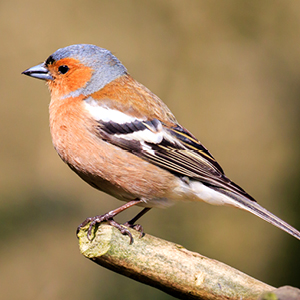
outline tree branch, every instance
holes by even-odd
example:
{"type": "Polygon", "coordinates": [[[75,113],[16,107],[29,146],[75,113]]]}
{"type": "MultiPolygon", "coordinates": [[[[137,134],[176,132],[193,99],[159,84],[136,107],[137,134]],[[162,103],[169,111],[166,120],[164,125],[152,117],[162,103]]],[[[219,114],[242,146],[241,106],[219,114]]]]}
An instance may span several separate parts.
{"type": "Polygon", "coordinates": [[[143,238],[139,238],[139,233],[134,230],[130,230],[133,236],[134,240],[132,245],[129,244],[129,237],[121,234],[120,231],[104,223],[97,228],[96,236],[92,236],[92,241],[87,240],[87,227],[83,228],[78,234],[81,254],[98,264],[116,272],[159,289],[180,299],[249,299],[256,299],[264,292],[273,290],[274,288],[222,263],[187,250],[181,246],[146,234],[143,238]]]}

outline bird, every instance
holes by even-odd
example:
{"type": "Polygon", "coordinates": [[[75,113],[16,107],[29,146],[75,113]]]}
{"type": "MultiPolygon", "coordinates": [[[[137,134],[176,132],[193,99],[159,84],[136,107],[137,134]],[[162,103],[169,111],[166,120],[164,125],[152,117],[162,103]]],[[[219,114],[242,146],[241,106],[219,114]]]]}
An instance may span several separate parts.
{"type": "Polygon", "coordinates": [[[133,238],[128,228],[136,229],[143,235],[143,227],[135,222],[153,207],[167,207],[178,201],[202,201],[215,205],[227,205],[247,211],[274,225],[300,240],[300,232],[258,204],[254,198],[227,177],[222,168],[211,154],[194,135],[178,123],[174,115],[161,99],[132,77],[119,59],[108,50],[89,44],[75,44],[57,50],[42,63],[25,70],[22,74],[46,81],[51,97],[49,108],[50,129],[53,145],[61,159],[80,177],[91,186],[127,203],[104,214],[88,218],[78,226],[78,230],[89,224],[87,236],[90,239],[93,228],[102,222],[106,222],[120,230],[123,235],[128,235],[132,244],[133,238]],[[134,218],[122,225],[113,219],[116,215],[135,205],[143,208],[134,218]]]}

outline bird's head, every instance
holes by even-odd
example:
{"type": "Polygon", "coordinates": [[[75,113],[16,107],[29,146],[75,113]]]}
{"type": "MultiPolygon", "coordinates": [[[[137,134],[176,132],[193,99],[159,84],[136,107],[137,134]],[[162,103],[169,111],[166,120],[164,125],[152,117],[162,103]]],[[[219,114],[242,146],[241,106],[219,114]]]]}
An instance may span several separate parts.
{"type": "Polygon", "coordinates": [[[21,74],[24,74],[39,79],[46,80],[51,92],[56,94],[56,96],[65,98],[76,97],[82,95],[86,96],[98,91],[106,85],[122,75],[127,74],[127,70],[119,60],[109,51],[103,48],[88,44],[78,44],[59,49],[51,55],[42,63],[26,70],[21,74]]]}

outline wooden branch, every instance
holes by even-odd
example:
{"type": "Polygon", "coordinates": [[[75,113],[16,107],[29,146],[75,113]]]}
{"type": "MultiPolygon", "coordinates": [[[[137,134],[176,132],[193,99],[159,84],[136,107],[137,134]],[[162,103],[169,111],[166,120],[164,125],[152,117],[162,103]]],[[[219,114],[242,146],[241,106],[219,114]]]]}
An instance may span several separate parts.
{"type": "Polygon", "coordinates": [[[87,240],[87,227],[83,228],[78,234],[81,254],[98,264],[116,272],[159,289],[171,295],[180,299],[200,299],[204,300],[209,299],[257,299],[264,292],[274,290],[274,288],[222,263],[187,250],[181,246],[146,234],[143,238],[139,238],[139,233],[134,230],[130,230],[134,239],[133,245],[129,245],[129,237],[121,234],[120,231],[109,225],[103,223],[98,228],[95,236],[92,236],[92,241],[87,240]]]}

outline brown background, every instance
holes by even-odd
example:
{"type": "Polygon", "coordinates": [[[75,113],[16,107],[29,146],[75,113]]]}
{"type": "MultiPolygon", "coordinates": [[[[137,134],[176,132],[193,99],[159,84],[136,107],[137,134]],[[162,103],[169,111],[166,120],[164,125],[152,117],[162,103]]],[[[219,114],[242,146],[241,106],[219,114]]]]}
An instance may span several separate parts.
{"type": "MultiPolygon", "coordinates": [[[[172,299],[172,297],[101,268],[83,258],[79,253],[75,232],[77,225],[87,217],[103,213],[118,206],[121,202],[93,189],[83,182],[62,163],[52,147],[48,126],[48,112],[49,94],[43,82],[19,75],[23,70],[41,62],[57,49],[74,43],[92,43],[109,49],[123,62],[133,76],[162,98],[172,110],[180,123],[196,135],[222,165],[227,175],[243,187],[268,209],[300,229],[299,147],[300,47],[300,1],[221,1],[137,0],[73,1],[1,0],[0,5],[0,34],[1,38],[0,57],[1,94],[0,109],[0,237],[0,291],[2,299],[92,299],[172,299]]],[[[280,286],[287,284],[300,287],[299,262],[300,242],[248,213],[231,208],[215,207],[200,203],[180,203],[166,210],[153,210],[140,221],[148,233],[179,243],[189,249],[219,260],[271,285],[280,286]]],[[[138,211],[133,208],[120,216],[119,221],[127,220],[138,211]]]]}

